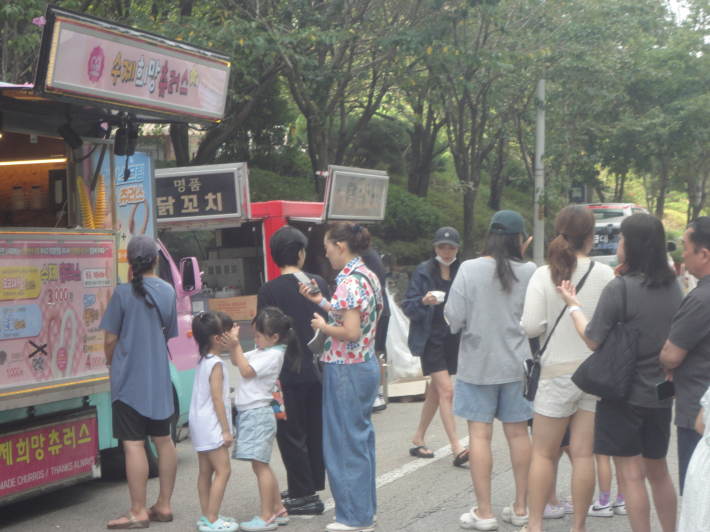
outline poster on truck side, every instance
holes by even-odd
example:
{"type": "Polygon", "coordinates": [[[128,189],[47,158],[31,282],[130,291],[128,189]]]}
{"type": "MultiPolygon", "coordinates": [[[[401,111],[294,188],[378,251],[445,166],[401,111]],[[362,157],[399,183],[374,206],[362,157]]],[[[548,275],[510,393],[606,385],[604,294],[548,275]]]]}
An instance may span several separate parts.
{"type": "MultiPolygon", "coordinates": [[[[130,281],[126,253],[127,245],[134,236],[145,233],[155,239],[156,235],[153,189],[153,171],[152,158],[149,153],[136,152],[133,156],[128,156],[128,178],[124,179],[126,167],[126,156],[114,156],[113,161],[115,173],[115,193],[112,199],[115,203],[117,228],[119,241],[118,246],[118,283],[125,283],[130,281]]],[[[105,157],[100,170],[102,175],[110,175],[110,159],[105,157]]],[[[94,154],[95,164],[98,164],[99,154],[94,154]]]]}
{"type": "Polygon", "coordinates": [[[19,385],[40,383],[101,373],[105,373],[104,335],[98,326],[116,284],[113,234],[81,236],[70,233],[50,233],[33,236],[16,233],[0,233],[0,391],[19,385]]]}
{"type": "Polygon", "coordinates": [[[45,489],[54,484],[63,483],[70,479],[86,477],[93,478],[100,476],[97,460],[98,448],[98,432],[96,412],[93,408],[83,412],[61,419],[7,433],[0,437],[0,501],[17,498],[28,492],[38,489],[45,489]]]}

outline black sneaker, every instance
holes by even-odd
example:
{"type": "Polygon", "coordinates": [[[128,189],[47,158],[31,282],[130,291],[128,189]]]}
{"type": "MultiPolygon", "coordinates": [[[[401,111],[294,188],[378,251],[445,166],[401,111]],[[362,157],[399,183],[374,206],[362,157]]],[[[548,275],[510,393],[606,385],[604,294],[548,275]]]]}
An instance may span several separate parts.
{"type": "Polygon", "coordinates": [[[282,500],[284,499],[288,499],[289,497],[289,493],[288,489],[284,491],[280,494],[282,500]]]}
{"type": "Polygon", "coordinates": [[[292,499],[285,499],[282,501],[287,510],[290,515],[321,515],[324,511],[324,505],[318,494],[312,496],[292,499]]]}

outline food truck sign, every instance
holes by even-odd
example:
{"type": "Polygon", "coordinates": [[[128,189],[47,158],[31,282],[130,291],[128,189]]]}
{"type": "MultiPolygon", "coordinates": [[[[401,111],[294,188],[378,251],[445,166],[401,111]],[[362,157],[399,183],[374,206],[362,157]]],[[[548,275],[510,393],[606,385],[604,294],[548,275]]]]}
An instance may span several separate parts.
{"type": "Polygon", "coordinates": [[[103,20],[50,5],[47,11],[47,22],[43,32],[36,86],[47,96],[71,101],[79,99],[85,106],[88,101],[109,104],[113,107],[132,112],[141,110],[150,115],[174,117],[178,115],[190,116],[195,121],[220,121],[224,116],[230,68],[229,58],[224,54],[144,32],[103,20]]]}
{"type": "Polygon", "coordinates": [[[384,219],[389,178],[386,172],[382,171],[336,166],[330,166],[329,168],[324,209],[328,220],[359,220],[369,222],[380,221],[384,219]]]}
{"type": "Polygon", "coordinates": [[[161,225],[203,221],[207,224],[228,221],[232,223],[249,218],[249,194],[246,164],[242,163],[155,170],[157,220],[161,225]]]}

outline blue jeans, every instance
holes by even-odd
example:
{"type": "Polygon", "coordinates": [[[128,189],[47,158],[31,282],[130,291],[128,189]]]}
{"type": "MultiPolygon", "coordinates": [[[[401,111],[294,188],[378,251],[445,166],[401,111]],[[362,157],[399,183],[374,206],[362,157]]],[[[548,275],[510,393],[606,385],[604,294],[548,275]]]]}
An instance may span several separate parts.
{"type": "Polygon", "coordinates": [[[680,495],[683,496],[685,478],[688,466],[693,453],[698,443],[701,439],[702,435],[698,434],[694,429],[690,429],[678,426],[677,429],[677,447],[678,455],[679,477],[679,487],[680,495]]]}
{"type": "Polygon", "coordinates": [[[366,362],[353,364],[324,363],[323,402],[323,451],[331,492],[336,505],[336,522],[350,526],[371,526],[377,510],[376,485],[375,434],[371,419],[371,409],[377,394],[380,377],[379,364],[374,356],[366,362]]]}

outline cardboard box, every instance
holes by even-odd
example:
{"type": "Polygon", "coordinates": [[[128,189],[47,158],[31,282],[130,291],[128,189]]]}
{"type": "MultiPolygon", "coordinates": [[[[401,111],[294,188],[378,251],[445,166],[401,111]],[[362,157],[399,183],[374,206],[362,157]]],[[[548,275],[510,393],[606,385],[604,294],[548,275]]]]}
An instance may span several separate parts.
{"type": "Polygon", "coordinates": [[[223,312],[231,317],[234,321],[251,321],[256,316],[257,304],[257,295],[245,296],[229,298],[213,299],[209,299],[208,304],[209,311],[216,311],[223,312]]]}

